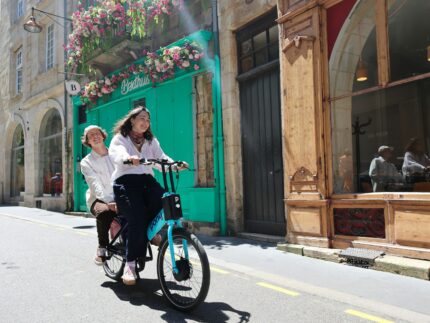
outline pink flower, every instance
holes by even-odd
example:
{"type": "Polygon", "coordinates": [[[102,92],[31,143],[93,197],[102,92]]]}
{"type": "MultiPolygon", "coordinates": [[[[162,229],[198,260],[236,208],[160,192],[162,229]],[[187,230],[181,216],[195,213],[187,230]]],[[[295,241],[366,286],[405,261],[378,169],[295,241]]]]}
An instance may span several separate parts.
{"type": "Polygon", "coordinates": [[[200,66],[196,64],[194,66],[194,70],[199,70],[200,68],[200,66]]]}

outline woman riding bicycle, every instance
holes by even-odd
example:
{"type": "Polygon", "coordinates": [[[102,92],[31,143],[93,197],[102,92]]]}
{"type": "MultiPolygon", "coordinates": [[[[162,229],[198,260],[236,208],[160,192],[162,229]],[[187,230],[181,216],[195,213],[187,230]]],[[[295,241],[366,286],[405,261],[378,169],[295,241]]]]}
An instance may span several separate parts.
{"type": "MultiPolygon", "coordinates": [[[[173,160],[163,152],[158,141],[152,133],[150,125],[150,113],[144,106],[138,106],[117,123],[114,130],[115,134],[110,144],[109,153],[114,164],[114,171],[112,175],[115,201],[120,214],[124,216],[128,223],[128,229],[126,235],[126,262],[122,279],[125,285],[134,285],[137,279],[136,270],[136,259],[141,256],[143,260],[146,255],[148,239],[146,234],[149,223],[162,208],[161,200],[164,190],[153,176],[153,171],[151,166],[140,164],[140,159],[165,159],[171,161],[173,160]],[[127,160],[132,164],[123,164],[127,160]]],[[[187,167],[186,162],[183,167],[187,167]]]]}

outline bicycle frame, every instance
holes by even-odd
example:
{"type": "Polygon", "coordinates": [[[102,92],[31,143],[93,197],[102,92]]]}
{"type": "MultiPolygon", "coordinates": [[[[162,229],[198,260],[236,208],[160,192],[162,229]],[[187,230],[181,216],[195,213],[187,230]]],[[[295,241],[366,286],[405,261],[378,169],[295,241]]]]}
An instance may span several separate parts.
{"type": "MultiPolygon", "coordinates": [[[[165,213],[162,208],[160,211],[150,224],[147,231],[147,237],[150,242],[160,230],[167,224],[168,228],[167,232],[167,236],[169,244],[169,248],[171,257],[171,261],[174,273],[177,274],[179,271],[176,264],[176,260],[174,254],[173,236],[173,232],[174,228],[183,228],[182,222],[181,218],[176,220],[172,219],[166,220],[165,217],[165,213]]],[[[176,162],[172,163],[168,163],[167,161],[153,161],[151,162],[155,162],[161,165],[162,172],[164,185],[166,192],[163,196],[164,197],[171,195],[176,193],[173,180],[173,172],[172,165],[176,164],[176,162]],[[169,192],[169,188],[167,184],[167,173],[169,173],[170,185],[171,189],[169,192]],[[165,166],[168,166],[168,170],[166,173],[165,166]]],[[[183,240],[183,244],[184,252],[186,259],[189,260],[187,240],[183,240]]]]}

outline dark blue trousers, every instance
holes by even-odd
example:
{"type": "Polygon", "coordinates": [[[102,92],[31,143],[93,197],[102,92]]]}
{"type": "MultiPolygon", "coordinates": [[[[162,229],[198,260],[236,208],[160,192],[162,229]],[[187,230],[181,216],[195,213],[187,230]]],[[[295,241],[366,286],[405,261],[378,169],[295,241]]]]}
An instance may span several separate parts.
{"type": "Polygon", "coordinates": [[[113,188],[115,201],[117,205],[120,214],[127,220],[128,226],[126,234],[126,257],[127,261],[134,261],[138,257],[145,257],[148,243],[147,232],[148,226],[155,216],[162,209],[162,202],[161,200],[164,190],[154,177],[148,174],[128,174],[122,176],[115,180],[113,188]]]}

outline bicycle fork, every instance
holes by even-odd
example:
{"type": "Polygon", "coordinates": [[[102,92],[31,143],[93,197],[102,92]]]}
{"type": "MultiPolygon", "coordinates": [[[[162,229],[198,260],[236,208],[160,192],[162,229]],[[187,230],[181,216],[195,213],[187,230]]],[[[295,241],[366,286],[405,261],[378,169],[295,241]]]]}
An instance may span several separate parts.
{"type": "MultiPolygon", "coordinates": [[[[173,228],[176,227],[182,228],[183,227],[181,221],[177,220],[167,220],[168,228],[167,235],[169,244],[169,248],[171,257],[171,261],[174,273],[177,274],[179,273],[179,270],[176,264],[175,254],[174,250],[173,233],[173,228]]],[[[188,246],[187,240],[186,239],[182,239],[182,244],[184,251],[185,258],[189,261],[188,246]]]]}

